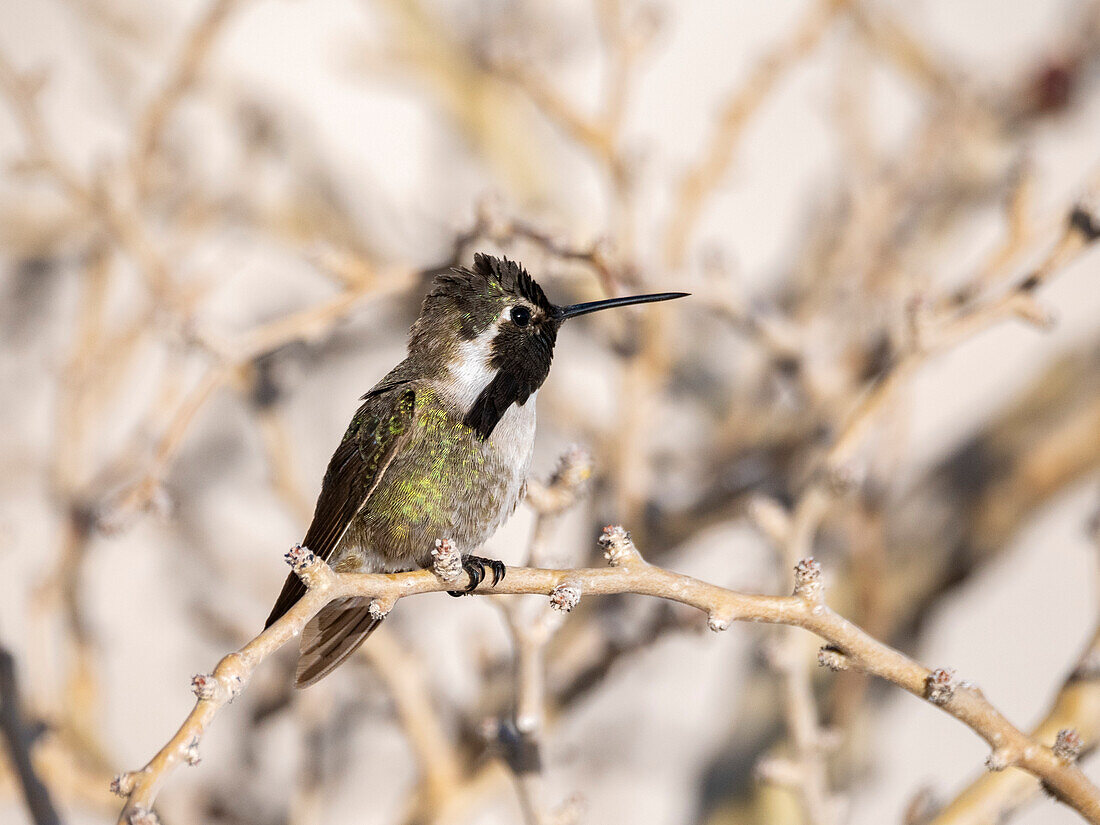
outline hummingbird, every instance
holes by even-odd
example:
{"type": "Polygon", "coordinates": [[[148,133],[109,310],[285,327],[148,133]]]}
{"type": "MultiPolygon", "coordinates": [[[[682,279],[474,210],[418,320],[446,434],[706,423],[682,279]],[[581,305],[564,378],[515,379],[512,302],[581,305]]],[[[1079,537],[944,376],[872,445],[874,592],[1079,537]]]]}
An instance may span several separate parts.
{"type": "MultiPolygon", "coordinates": [[[[478,253],[471,268],[454,268],[436,276],[410,331],[407,357],[367,392],[327,467],[311,524],[301,543],[338,572],[395,572],[428,567],[436,539],[450,538],[461,550],[477,550],[513,512],[524,494],[534,446],[536,395],[549,373],[559,326],[568,319],[609,308],[684,297],[686,293],[645,294],[556,307],[520,263],[478,253]]],[[[371,614],[367,597],[334,599],[306,624],[301,639],[294,686],[304,688],[323,678],[355,651],[382,621],[371,614]]],[[[470,584],[453,596],[473,592],[491,570],[494,587],[507,573],[502,561],[464,553],[463,566],[470,584]]],[[[289,575],[264,627],[269,627],[300,599],[306,588],[296,574],[289,575]]]]}

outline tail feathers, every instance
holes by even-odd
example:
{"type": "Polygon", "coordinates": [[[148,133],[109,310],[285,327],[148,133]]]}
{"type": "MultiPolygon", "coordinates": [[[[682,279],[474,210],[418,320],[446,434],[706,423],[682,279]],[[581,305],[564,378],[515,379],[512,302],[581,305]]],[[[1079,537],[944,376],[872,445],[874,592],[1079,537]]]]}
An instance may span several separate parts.
{"type": "Polygon", "coordinates": [[[382,621],[370,615],[369,599],[356,597],[339,599],[329,604],[307,623],[302,635],[294,687],[301,689],[316,683],[339,665],[359,647],[382,621]]]}

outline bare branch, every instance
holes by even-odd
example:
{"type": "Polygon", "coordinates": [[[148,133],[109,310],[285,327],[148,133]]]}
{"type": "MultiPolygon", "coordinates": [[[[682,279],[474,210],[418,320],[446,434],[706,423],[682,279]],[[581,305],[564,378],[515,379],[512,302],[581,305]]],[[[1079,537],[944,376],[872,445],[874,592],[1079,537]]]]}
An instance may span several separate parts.
{"type": "MultiPolygon", "coordinates": [[[[968,726],[1003,756],[1006,765],[1018,766],[1039,778],[1054,796],[1076,810],[1089,822],[1100,823],[1100,792],[1078,768],[1018,730],[975,689],[959,684],[947,696],[929,691],[930,678],[937,683],[934,672],[864,632],[814,598],[744,594],[645,563],[622,527],[609,527],[601,538],[611,567],[565,570],[511,568],[508,577],[491,591],[476,591],[497,594],[550,594],[563,585],[579,586],[587,595],[631,593],[667,599],[696,608],[723,622],[748,621],[797,626],[816,634],[845,655],[850,665],[878,676],[929,702],[936,696],[935,705],[968,726]]],[[[308,586],[306,594],[286,615],[242,648],[222,659],[210,677],[215,687],[200,699],[179,730],[143,769],[120,776],[118,786],[128,799],[118,821],[124,825],[150,816],[154,799],[170,773],[187,759],[221,707],[246,686],[257,665],[302,631],[307,621],[334,598],[367,596],[391,603],[408,596],[451,590],[456,586],[427,570],[393,574],[336,574],[325,563],[303,549],[288,554],[288,558],[308,586]]]]}

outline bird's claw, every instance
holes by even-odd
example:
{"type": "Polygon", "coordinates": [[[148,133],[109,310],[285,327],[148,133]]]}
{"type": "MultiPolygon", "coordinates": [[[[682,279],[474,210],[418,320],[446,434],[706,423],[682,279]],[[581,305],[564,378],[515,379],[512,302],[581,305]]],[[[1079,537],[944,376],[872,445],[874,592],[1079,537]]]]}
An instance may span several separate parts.
{"type": "Polygon", "coordinates": [[[506,572],[505,564],[501,560],[489,559],[472,555],[468,555],[463,558],[462,566],[471,581],[464,590],[448,591],[449,595],[457,597],[470,594],[479,586],[486,576],[486,567],[492,571],[492,586],[496,586],[505,576],[506,572]]]}

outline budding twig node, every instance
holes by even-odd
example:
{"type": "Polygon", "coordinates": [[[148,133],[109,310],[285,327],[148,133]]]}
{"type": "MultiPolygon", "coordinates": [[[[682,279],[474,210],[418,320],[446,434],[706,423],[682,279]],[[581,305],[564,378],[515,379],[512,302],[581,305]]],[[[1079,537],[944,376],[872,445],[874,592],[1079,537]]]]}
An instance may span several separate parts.
{"type": "Polygon", "coordinates": [[[135,786],[136,778],[132,772],[125,772],[116,775],[112,780],[109,787],[112,794],[122,797],[128,797],[132,792],[135,786]]]}
{"type": "Polygon", "coordinates": [[[556,586],[549,595],[551,607],[566,614],[576,607],[580,600],[582,592],[581,587],[574,583],[563,583],[556,586]]]}
{"type": "Polygon", "coordinates": [[[431,553],[433,560],[433,569],[436,575],[446,582],[452,582],[458,580],[463,574],[462,558],[461,554],[450,539],[436,539],[435,546],[431,553]]]}
{"type": "Polygon", "coordinates": [[[839,648],[829,645],[820,648],[818,652],[818,664],[834,672],[838,672],[848,670],[849,666],[848,658],[839,648]]]}
{"type": "Polygon", "coordinates": [[[291,567],[294,572],[299,573],[307,567],[313,564],[315,560],[315,556],[309,548],[299,544],[294,544],[287,552],[284,556],[285,560],[291,567]]]}
{"type": "Polygon", "coordinates": [[[794,568],[795,580],[794,595],[809,603],[816,604],[822,604],[824,593],[822,579],[822,573],[820,565],[812,556],[799,561],[794,568]]]}
{"type": "Polygon", "coordinates": [[[949,668],[937,668],[926,677],[925,688],[926,698],[935,705],[945,705],[953,698],[955,691],[958,686],[954,670],[949,668]]]}
{"type": "Polygon", "coordinates": [[[1084,744],[1082,737],[1073,729],[1065,728],[1058,731],[1052,750],[1054,754],[1062,763],[1069,764],[1076,762],[1082,751],[1084,744]]]}
{"type": "Polygon", "coordinates": [[[629,532],[619,525],[608,525],[604,529],[598,541],[599,546],[603,549],[604,555],[610,566],[621,566],[641,561],[641,557],[632,540],[629,532]]]}
{"type": "Polygon", "coordinates": [[[714,612],[708,613],[708,629],[714,632],[721,632],[726,630],[732,625],[732,618],[728,616],[722,615],[714,612]]]}
{"type": "Polygon", "coordinates": [[[318,558],[309,548],[296,543],[284,556],[285,560],[308,588],[312,588],[318,585],[322,566],[325,566],[324,561],[318,558]]]}
{"type": "Polygon", "coordinates": [[[239,671],[244,665],[241,655],[237,653],[227,655],[221,661],[213,674],[199,674],[193,677],[191,683],[192,691],[199,700],[207,700],[232,703],[235,698],[243,691],[245,683],[245,676],[239,671]]]}
{"type": "Polygon", "coordinates": [[[376,621],[380,621],[384,619],[392,609],[396,601],[394,597],[377,597],[372,599],[368,606],[368,611],[372,620],[376,621]]]}
{"type": "Polygon", "coordinates": [[[996,748],[990,754],[985,761],[985,765],[988,770],[992,772],[999,772],[1004,770],[1014,763],[1014,759],[1010,751],[1005,748],[996,748]]]}
{"type": "Polygon", "coordinates": [[[205,674],[198,674],[192,677],[191,684],[191,689],[198,700],[208,700],[213,698],[216,683],[213,676],[205,674]]]}

